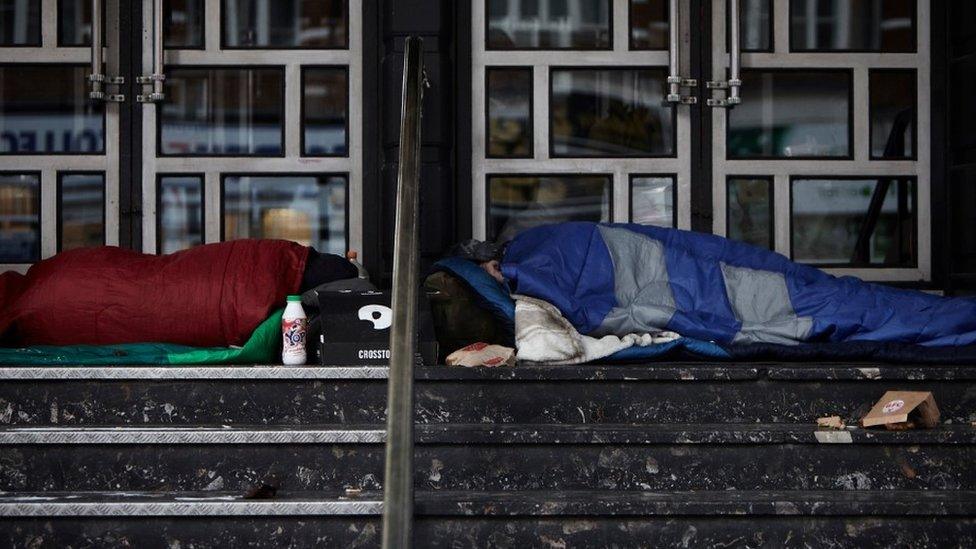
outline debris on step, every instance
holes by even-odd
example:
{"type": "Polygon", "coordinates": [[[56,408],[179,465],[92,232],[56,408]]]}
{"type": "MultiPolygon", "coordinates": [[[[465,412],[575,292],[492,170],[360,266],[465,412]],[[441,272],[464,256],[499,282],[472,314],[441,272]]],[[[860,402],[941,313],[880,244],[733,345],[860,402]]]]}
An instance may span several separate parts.
{"type": "Polygon", "coordinates": [[[911,391],[888,391],[883,396],[861,420],[861,426],[866,427],[883,425],[890,430],[907,430],[921,428],[934,428],[939,424],[940,412],[931,392],[911,391]]]}
{"type": "Polygon", "coordinates": [[[829,416],[825,417],[817,418],[817,424],[819,428],[841,430],[846,429],[846,425],[840,416],[829,416]]]}
{"type": "Polygon", "coordinates": [[[483,366],[488,367],[515,366],[516,360],[515,349],[508,347],[480,342],[464,347],[448,355],[445,363],[450,366],[457,366],[472,367],[483,366]]]}
{"type": "Polygon", "coordinates": [[[244,499],[273,499],[281,485],[280,479],[275,475],[270,475],[264,479],[256,486],[248,490],[244,495],[244,499]]]}

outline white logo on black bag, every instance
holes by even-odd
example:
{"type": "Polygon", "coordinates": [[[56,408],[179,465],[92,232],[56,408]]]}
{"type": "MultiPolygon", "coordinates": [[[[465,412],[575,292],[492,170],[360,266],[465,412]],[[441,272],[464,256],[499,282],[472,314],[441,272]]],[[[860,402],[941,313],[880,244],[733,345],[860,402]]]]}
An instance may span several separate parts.
{"type": "Polygon", "coordinates": [[[392,323],[392,310],[388,307],[382,305],[372,304],[360,308],[358,312],[358,318],[361,320],[372,322],[374,330],[383,330],[389,328],[392,323]]]}

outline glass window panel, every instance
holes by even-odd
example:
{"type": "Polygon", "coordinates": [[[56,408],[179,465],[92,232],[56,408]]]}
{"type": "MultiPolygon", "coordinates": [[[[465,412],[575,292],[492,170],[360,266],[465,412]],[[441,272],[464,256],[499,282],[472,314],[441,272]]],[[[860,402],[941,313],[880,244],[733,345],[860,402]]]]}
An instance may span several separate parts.
{"type": "MultiPolygon", "coordinates": [[[[91,12],[92,4],[91,0],[58,0],[58,18],[57,29],[59,46],[72,47],[82,47],[91,45],[91,33],[92,23],[91,12]]],[[[104,0],[101,7],[102,15],[102,21],[106,21],[105,16],[105,3],[104,0]]],[[[102,34],[103,45],[106,43],[106,30],[103,25],[102,34]]]]}
{"type": "Polygon", "coordinates": [[[790,41],[791,51],[856,51],[889,52],[914,52],[916,45],[916,0],[790,0],[790,41]]]}
{"type": "Polygon", "coordinates": [[[36,0],[0,0],[0,46],[41,46],[41,2],[36,0]]]}
{"type": "Polygon", "coordinates": [[[797,178],[792,181],[792,223],[791,234],[794,260],[818,265],[848,265],[898,267],[913,267],[917,264],[916,219],[916,186],[914,178],[874,178],[829,179],[797,178]]]}
{"type": "Polygon", "coordinates": [[[871,70],[870,75],[871,158],[911,158],[915,157],[916,86],[916,75],[914,70],[871,70]]]}
{"type": "Polygon", "coordinates": [[[157,237],[159,253],[166,254],[190,248],[204,243],[204,228],[203,177],[199,175],[168,175],[160,177],[157,192],[157,237]]]}
{"type": "Polygon", "coordinates": [[[740,0],[740,13],[739,17],[741,49],[745,52],[773,52],[772,35],[772,5],[771,0],[740,0]]]}
{"type": "Polygon", "coordinates": [[[507,241],[523,230],[539,225],[569,221],[583,221],[606,222],[610,220],[610,211],[612,178],[608,175],[495,175],[489,176],[489,206],[488,239],[507,241]]]}
{"type": "Polygon", "coordinates": [[[551,1],[525,0],[514,2],[507,0],[486,0],[487,18],[486,49],[611,49],[611,0],[567,0],[556,2],[551,1]]]}
{"type": "Polygon", "coordinates": [[[89,71],[85,66],[16,64],[0,66],[0,154],[61,154],[66,153],[87,154],[104,152],[104,103],[88,100],[87,75],[89,71]]]}
{"type": "Polygon", "coordinates": [[[303,154],[307,156],[346,156],[348,152],[348,70],[343,67],[305,67],[303,71],[303,154]]]}
{"type": "Polygon", "coordinates": [[[64,251],[78,248],[100,246],[105,244],[105,185],[103,173],[60,173],[58,194],[59,228],[59,250],[64,251]]]}
{"type": "Polygon", "coordinates": [[[674,178],[670,176],[631,176],[631,219],[633,223],[666,227],[676,227],[676,222],[674,203],[674,178]]]}
{"type": "Polygon", "coordinates": [[[173,67],[168,69],[165,84],[166,101],[161,105],[160,150],[161,155],[226,156],[230,155],[275,156],[283,153],[283,70],[276,68],[183,68],[173,67]]]}
{"type": "Polygon", "coordinates": [[[164,5],[164,48],[204,48],[204,0],[165,0],[164,5]]]}
{"type": "Polygon", "coordinates": [[[550,124],[551,154],[555,157],[635,157],[670,156],[674,154],[674,110],[665,104],[666,70],[655,68],[615,69],[551,69],[550,124]]]}
{"type": "Polygon", "coordinates": [[[223,240],[246,238],[270,238],[291,240],[327,253],[343,254],[347,248],[347,193],[346,177],[339,175],[289,175],[227,176],[223,180],[223,240]]]}
{"type": "Polygon", "coordinates": [[[847,70],[826,71],[768,70],[743,70],[742,103],[729,111],[727,154],[729,158],[851,158],[851,73],[847,70]]]}
{"type": "Polygon", "coordinates": [[[531,67],[486,69],[487,89],[486,101],[488,157],[531,158],[533,154],[532,96],[533,90],[533,72],[531,67]]]}
{"type": "Polygon", "coordinates": [[[764,177],[752,178],[738,177],[728,179],[727,198],[727,237],[768,249],[773,249],[772,218],[772,195],[773,183],[772,178],[764,177]]]}
{"type": "Polygon", "coordinates": [[[630,50],[667,50],[669,46],[669,13],[668,0],[630,0],[629,14],[630,50]]]}
{"type": "Polygon", "coordinates": [[[224,0],[222,4],[222,34],[223,46],[229,48],[272,48],[342,49],[348,47],[348,0],[296,0],[289,2],[278,0],[224,0]]]}
{"type": "Polygon", "coordinates": [[[0,263],[29,263],[40,260],[40,174],[24,174],[0,173],[0,263]]]}

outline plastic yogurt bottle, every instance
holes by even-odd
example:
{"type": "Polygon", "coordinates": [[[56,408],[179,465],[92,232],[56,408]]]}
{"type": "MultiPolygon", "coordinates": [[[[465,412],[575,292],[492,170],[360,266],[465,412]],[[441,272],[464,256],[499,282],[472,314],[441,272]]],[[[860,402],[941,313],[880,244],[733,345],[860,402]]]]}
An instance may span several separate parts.
{"type": "Polygon", "coordinates": [[[307,317],[302,307],[300,295],[288,295],[286,307],[282,317],[282,362],[286,365],[301,365],[306,363],[307,359],[306,347],[307,327],[307,317]]]}

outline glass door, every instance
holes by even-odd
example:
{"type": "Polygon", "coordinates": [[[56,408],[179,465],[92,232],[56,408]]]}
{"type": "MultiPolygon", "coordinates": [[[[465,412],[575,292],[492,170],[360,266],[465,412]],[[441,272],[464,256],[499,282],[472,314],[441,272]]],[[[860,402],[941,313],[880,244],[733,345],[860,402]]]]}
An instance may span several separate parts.
{"type": "Polygon", "coordinates": [[[24,272],[31,263],[75,247],[119,243],[119,140],[109,137],[119,135],[121,98],[115,91],[119,62],[119,18],[119,0],[105,0],[105,11],[93,22],[91,0],[0,0],[0,271],[13,270],[24,272]],[[93,66],[97,68],[95,82],[90,81],[93,66]]]}
{"type": "MultiPolygon", "coordinates": [[[[717,105],[711,113],[713,232],[777,251],[797,261],[871,280],[890,281],[923,281],[931,279],[930,185],[929,2],[913,0],[732,0],[712,2],[711,41],[712,88],[727,87],[736,57],[741,67],[740,103],[731,107],[717,105]],[[738,20],[738,41],[730,34],[730,22],[738,20]]],[[[729,97],[729,89],[714,89],[714,100],[729,97]]]]}
{"type": "Polygon", "coordinates": [[[144,40],[142,61],[147,73],[142,80],[142,154],[143,250],[165,254],[202,243],[245,238],[277,238],[293,240],[333,254],[361,248],[362,110],[362,6],[359,0],[150,0],[143,11],[144,40]]]}

